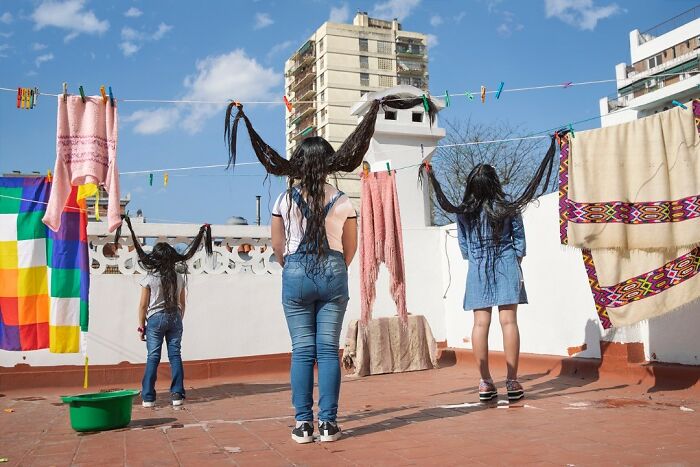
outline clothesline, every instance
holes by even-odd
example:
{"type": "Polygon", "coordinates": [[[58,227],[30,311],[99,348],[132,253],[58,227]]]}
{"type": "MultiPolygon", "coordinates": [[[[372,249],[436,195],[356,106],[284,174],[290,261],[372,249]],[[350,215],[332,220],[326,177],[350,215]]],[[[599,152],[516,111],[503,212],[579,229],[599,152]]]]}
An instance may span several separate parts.
{"type": "MultiPolygon", "coordinates": [[[[515,88],[504,88],[501,90],[486,90],[484,94],[497,94],[561,88],[611,83],[615,83],[624,80],[610,79],[559,83],[515,88]]],[[[159,99],[128,99],[115,99],[119,102],[130,103],[184,104],[226,105],[233,101],[233,99],[225,99],[213,101],[195,100],[159,99]]],[[[433,97],[444,98],[449,97],[468,97],[472,98],[477,97],[481,94],[481,90],[460,93],[448,94],[447,92],[441,93],[428,93],[433,97]]],[[[247,105],[286,105],[282,100],[277,100],[273,101],[238,101],[242,104],[247,105]]],[[[649,79],[667,77],[674,77],[683,75],[700,73],[700,71],[689,71],[681,73],[673,73],[653,75],[648,77],[649,79]]],[[[323,101],[331,104],[355,104],[357,100],[350,101],[323,101]]],[[[17,88],[0,87],[0,91],[17,93],[17,88]]],[[[318,101],[312,100],[310,101],[293,101],[291,105],[300,104],[317,103],[318,101]]],[[[57,97],[63,95],[62,93],[57,94],[40,92],[39,95],[57,97]]],[[[394,100],[402,100],[410,98],[400,98],[398,97],[394,100]]]]}

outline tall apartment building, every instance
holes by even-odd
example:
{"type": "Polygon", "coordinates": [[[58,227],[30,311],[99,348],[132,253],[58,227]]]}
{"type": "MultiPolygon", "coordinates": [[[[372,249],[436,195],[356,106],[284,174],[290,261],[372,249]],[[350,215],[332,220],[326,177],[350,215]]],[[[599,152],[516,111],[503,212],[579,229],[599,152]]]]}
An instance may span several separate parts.
{"type": "MultiPolygon", "coordinates": [[[[352,24],[324,23],[285,63],[286,93],[292,104],[292,111],[286,113],[286,149],[288,158],[299,143],[306,137],[315,135],[322,136],[337,149],[356,126],[358,121],[350,114],[350,108],[366,93],[405,84],[414,86],[424,90],[428,90],[428,70],[427,35],[403,30],[398,20],[388,21],[371,18],[365,12],[358,12],[352,24]]],[[[337,180],[338,188],[345,192],[357,204],[361,192],[358,174],[345,174],[337,180]]]]}
{"type": "Polygon", "coordinates": [[[699,64],[700,52],[700,6],[697,6],[658,25],[644,32],[634,30],[629,33],[631,64],[621,63],[616,66],[617,97],[612,99],[605,97],[600,100],[601,127],[609,126],[630,121],[669,109],[673,106],[672,101],[687,102],[700,96],[700,68],[699,64]]]}

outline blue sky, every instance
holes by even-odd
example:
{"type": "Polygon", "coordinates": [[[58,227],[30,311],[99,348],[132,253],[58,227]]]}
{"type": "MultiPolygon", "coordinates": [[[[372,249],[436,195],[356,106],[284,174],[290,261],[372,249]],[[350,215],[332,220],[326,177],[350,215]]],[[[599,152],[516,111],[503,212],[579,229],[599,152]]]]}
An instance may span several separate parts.
{"type": "MultiPolygon", "coordinates": [[[[492,90],[503,80],[506,88],[614,78],[614,65],[629,61],[628,33],[633,29],[646,29],[697,4],[694,0],[477,0],[379,0],[354,2],[309,0],[283,1],[224,0],[201,2],[179,1],[7,0],[0,2],[0,87],[36,87],[45,92],[58,93],[66,80],[72,93],[82,84],[88,94],[99,94],[100,84],[111,85],[116,98],[282,101],[284,59],[325,20],[350,21],[357,9],[388,18],[400,17],[405,29],[430,34],[430,86],[432,93],[475,91],[483,84],[492,90]]],[[[222,138],[224,107],[198,107],[163,104],[123,103],[119,105],[120,133],[118,156],[120,170],[125,171],[226,163],[227,155],[222,138]]],[[[121,177],[122,194],[132,193],[131,211],[142,208],[149,219],[219,224],[234,214],[255,220],[255,194],[263,195],[263,220],[268,220],[269,191],[273,197],[282,189],[278,180],[264,186],[264,172],[260,166],[239,167],[234,175],[221,169],[172,173],[166,189],[159,174],[150,188],[147,175],[121,177]]],[[[489,98],[486,105],[456,97],[440,118],[477,120],[485,123],[504,120],[531,133],[598,115],[598,98],[615,93],[614,83],[600,85],[506,94],[498,101],[489,98]]],[[[33,111],[18,111],[15,94],[0,92],[0,171],[52,169],[55,157],[55,98],[43,96],[33,111]]],[[[284,114],[282,105],[248,106],[247,111],[258,130],[281,153],[284,149],[284,114]]],[[[255,161],[246,137],[239,140],[239,161],[255,161]]],[[[583,129],[599,126],[598,120],[578,126],[583,129]]]]}

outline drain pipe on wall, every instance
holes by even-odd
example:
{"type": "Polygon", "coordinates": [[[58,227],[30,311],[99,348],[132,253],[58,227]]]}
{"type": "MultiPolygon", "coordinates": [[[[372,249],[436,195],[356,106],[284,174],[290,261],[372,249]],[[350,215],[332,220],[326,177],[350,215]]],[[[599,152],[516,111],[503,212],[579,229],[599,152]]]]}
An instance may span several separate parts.
{"type": "Polygon", "coordinates": [[[256,195],[256,225],[260,226],[261,224],[261,197],[260,195],[256,195]]]}

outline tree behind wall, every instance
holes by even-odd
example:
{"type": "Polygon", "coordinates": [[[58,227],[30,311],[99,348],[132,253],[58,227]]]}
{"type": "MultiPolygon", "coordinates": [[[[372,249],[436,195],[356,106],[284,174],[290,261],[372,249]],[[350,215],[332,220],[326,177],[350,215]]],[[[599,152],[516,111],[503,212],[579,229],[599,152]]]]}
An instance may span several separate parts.
{"type": "MultiPolygon", "coordinates": [[[[438,149],[437,153],[432,159],[432,164],[435,169],[437,177],[446,195],[454,205],[458,205],[463,197],[468,174],[478,163],[485,163],[494,166],[501,180],[505,191],[510,194],[519,194],[528,183],[545,154],[549,142],[545,138],[463,146],[443,147],[438,149]]],[[[473,142],[481,142],[521,137],[529,133],[521,127],[504,122],[489,124],[477,123],[470,119],[465,121],[457,120],[444,120],[447,136],[439,143],[443,146],[473,142]]],[[[434,225],[445,225],[455,221],[455,216],[444,211],[436,202],[435,198],[431,195],[433,221],[434,225]]]]}

